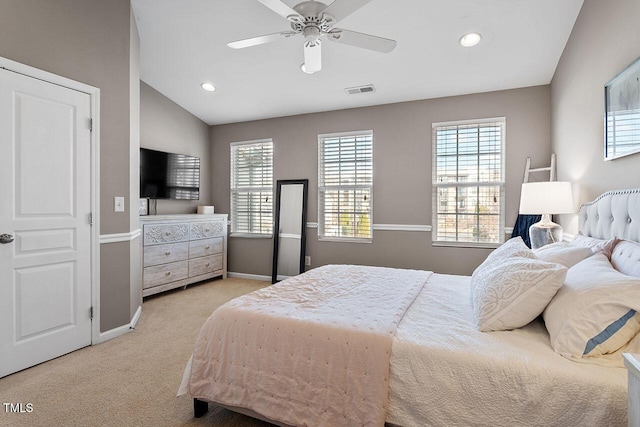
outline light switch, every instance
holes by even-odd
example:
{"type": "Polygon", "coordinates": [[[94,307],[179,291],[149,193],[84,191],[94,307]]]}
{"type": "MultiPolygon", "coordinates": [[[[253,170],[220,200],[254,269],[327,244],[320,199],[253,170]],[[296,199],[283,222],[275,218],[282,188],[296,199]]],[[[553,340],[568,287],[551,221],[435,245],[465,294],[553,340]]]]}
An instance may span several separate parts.
{"type": "Polygon", "coordinates": [[[125,198],[123,197],[118,196],[114,197],[114,211],[117,212],[124,212],[125,210],[125,198]]]}

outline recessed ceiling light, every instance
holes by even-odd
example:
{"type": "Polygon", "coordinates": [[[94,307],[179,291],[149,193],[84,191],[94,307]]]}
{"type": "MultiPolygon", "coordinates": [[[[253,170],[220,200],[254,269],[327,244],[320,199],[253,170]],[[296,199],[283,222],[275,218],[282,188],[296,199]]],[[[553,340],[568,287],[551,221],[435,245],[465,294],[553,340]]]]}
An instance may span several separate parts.
{"type": "Polygon", "coordinates": [[[303,62],[300,66],[300,68],[304,73],[309,74],[313,74],[317,71],[310,72],[306,70],[306,67],[304,63],[303,62]]]}
{"type": "Polygon", "coordinates": [[[477,45],[480,41],[482,37],[479,33],[468,33],[461,37],[459,41],[460,45],[464,47],[471,47],[477,45]]]}
{"type": "Polygon", "coordinates": [[[202,88],[207,91],[212,92],[216,90],[215,86],[211,83],[207,82],[205,82],[201,84],[201,86],[202,88]]]}

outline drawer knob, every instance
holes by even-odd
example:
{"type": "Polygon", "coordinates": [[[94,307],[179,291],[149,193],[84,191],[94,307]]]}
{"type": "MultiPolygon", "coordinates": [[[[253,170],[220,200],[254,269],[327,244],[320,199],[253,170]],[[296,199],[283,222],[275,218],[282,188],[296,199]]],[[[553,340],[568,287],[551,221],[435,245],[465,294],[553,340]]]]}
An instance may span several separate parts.
{"type": "Polygon", "coordinates": [[[205,232],[209,232],[211,230],[209,228],[205,228],[205,232]]]}
{"type": "Polygon", "coordinates": [[[171,232],[170,231],[166,231],[165,234],[166,236],[170,236],[171,232]]]}
{"type": "Polygon", "coordinates": [[[205,247],[206,250],[210,249],[210,246],[208,245],[206,246],[205,247]]]}
{"type": "Polygon", "coordinates": [[[165,276],[170,276],[171,272],[169,271],[165,273],[167,275],[165,276]]]}
{"type": "Polygon", "coordinates": [[[172,253],[169,251],[168,251],[164,253],[166,254],[164,255],[168,256],[172,253]]]}

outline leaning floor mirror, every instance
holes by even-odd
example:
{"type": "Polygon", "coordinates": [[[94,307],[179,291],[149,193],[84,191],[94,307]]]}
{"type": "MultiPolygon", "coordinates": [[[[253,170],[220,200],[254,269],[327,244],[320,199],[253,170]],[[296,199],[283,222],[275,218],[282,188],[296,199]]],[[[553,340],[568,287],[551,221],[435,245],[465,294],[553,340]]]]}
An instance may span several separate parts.
{"type": "Polygon", "coordinates": [[[304,272],[304,267],[306,240],[306,219],[308,184],[307,178],[299,180],[277,180],[273,250],[272,284],[289,277],[294,276],[304,272]]]}

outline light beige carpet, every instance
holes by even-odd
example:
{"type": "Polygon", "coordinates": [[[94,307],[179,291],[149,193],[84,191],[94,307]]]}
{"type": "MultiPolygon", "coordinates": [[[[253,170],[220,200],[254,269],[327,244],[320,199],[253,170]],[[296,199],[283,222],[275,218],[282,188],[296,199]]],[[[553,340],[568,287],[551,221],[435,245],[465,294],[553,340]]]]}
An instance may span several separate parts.
{"type": "Polygon", "coordinates": [[[213,426],[217,427],[270,426],[266,423],[210,405],[206,417],[193,419],[193,400],[187,396],[176,397],[186,363],[192,351],[196,336],[201,326],[214,309],[230,299],[268,285],[264,282],[232,278],[207,282],[144,299],[142,315],[135,330],[122,336],[95,346],[88,347],[39,365],[0,379],[0,403],[32,403],[33,412],[27,413],[6,413],[4,405],[0,406],[0,425],[5,426],[213,426]]]}

